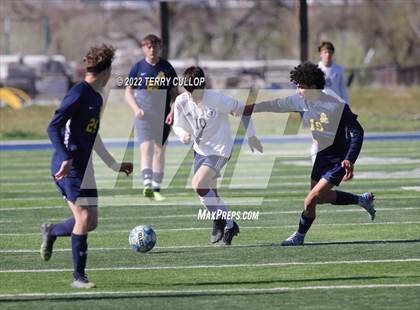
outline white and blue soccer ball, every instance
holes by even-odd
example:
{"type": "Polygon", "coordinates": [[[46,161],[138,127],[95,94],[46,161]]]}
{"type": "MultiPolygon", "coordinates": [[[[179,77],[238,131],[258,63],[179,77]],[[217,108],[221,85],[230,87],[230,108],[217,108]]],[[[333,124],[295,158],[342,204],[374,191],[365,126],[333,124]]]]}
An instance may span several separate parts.
{"type": "Polygon", "coordinates": [[[139,225],[141,226],[134,227],[131,231],[129,235],[129,243],[133,250],[137,252],[142,252],[144,253],[149,251],[155,246],[156,242],[156,235],[153,229],[152,228],[145,225],[139,225]]]}

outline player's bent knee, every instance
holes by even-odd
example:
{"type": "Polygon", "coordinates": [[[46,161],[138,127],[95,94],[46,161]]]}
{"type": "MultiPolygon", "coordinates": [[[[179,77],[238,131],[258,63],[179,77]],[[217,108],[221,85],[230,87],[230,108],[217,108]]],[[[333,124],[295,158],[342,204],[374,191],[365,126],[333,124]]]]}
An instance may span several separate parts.
{"type": "Polygon", "coordinates": [[[209,191],[208,186],[206,183],[205,185],[203,181],[198,178],[193,178],[192,183],[192,187],[195,192],[200,196],[205,196],[208,192],[209,191]]]}
{"type": "Polygon", "coordinates": [[[305,209],[308,208],[312,208],[310,207],[315,206],[320,196],[319,193],[311,193],[305,198],[304,203],[305,209]]]}
{"type": "Polygon", "coordinates": [[[207,188],[203,188],[197,187],[199,188],[195,188],[195,192],[201,197],[204,197],[209,191],[209,189],[207,188]]]}

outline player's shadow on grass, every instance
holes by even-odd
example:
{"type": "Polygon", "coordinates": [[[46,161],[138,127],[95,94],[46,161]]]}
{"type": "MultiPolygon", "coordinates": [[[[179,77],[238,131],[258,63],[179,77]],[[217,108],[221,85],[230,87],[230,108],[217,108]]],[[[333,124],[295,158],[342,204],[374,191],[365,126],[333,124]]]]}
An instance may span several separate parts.
{"type": "Polygon", "coordinates": [[[305,243],[304,246],[309,246],[330,245],[345,245],[366,244],[388,244],[409,243],[420,243],[420,239],[409,239],[405,240],[372,240],[362,241],[364,240],[356,241],[343,241],[323,242],[315,242],[305,243]]]}
{"type": "MultiPolygon", "coordinates": [[[[288,279],[261,280],[237,281],[210,282],[204,282],[182,283],[175,283],[175,285],[185,286],[195,285],[200,286],[204,286],[233,285],[243,285],[252,284],[257,285],[264,284],[287,283],[315,282],[338,281],[346,281],[365,280],[369,280],[390,279],[401,278],[398,276],[354,276],[352,277],[334,277],[322,278],[288,279]]],[[[417,278],[417,276],[413,276],[417,278]]]]}
{"type": "Polygon", "coordinates": [[[269,291],[269,287],[267,290],[259,291],[235,292],[225,292],[221,291],[217,292],[203,292],[181,293],[173,293],[153,294],[147,295],[147,291],[137,294],[133,294],[121,292],[121,295],[113,296],[105,296],[101,295],[95,296],[73,296],[69,297],[65,296],[48,296],[40,298],[41,297],[19,298],[4,298],[0,300],[0,304],[6,304],[9,302],[18,303],[33,302],[57,301],[64,302],[73,302],[79,300],[87,301],[92,300],[118,300],[141,299],[151,299],[174,298],[190,298],[226,296],[242,296],[282,294],[291,293],[287,290],[281,290],[269,291]]]}

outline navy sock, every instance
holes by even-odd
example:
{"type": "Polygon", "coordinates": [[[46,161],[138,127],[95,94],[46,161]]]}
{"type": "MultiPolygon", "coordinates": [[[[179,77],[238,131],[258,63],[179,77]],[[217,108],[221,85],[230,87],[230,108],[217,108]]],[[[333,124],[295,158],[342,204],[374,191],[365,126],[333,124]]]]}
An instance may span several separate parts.
{"type": "Polygon", "coordinates": [[[71,234],[72,248],[73,264],[74,268],[74,272],[73,274],[75,278],[79,278],[85,276],[85,270],[87,258],[87,247],[88,249],[87,240],[87,234],[83,235],[78,235],[73,233],[71,234]]]}
{"type": "Polygon", "coordinates": [[[305,216],[303,212],[302,211],[301,218],[300,217],[298,232],[302,234],[306,234],[315,219],[315,217],[313,218],[309,218],[305,216]]]}
{"type": "Polygon", "coordinates": [[[56,224],[54,224],[50,232],[51,235],[55,237],[60,236],[70,236],[72,232],[73,228],[75,224],[75,219],[72,217],[60,223],[56,224]]]}
{"type": "Polygon", "coordinates": [[[164,174],[163,172],[153,172],[152,181],[152,185],[154,193],[155,192],[160,192],[160,185],[162,182],[164,174]]]}
{"type": "Polygon", "coordinates": [[[351,193],[345,192],[340,191],[336,190],[336,201],[331,204],[337,205],[341,205],[358,204],[359,196],[351,193]]]}

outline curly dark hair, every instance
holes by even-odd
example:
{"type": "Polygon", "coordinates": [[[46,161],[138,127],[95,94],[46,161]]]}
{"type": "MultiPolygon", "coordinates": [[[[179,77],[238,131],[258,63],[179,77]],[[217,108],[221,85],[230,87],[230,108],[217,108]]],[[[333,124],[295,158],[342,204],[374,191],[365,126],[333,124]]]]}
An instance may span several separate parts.
{"type": "Polygon", "coordinates": [[[114,58],[115,52],[115,48],[111,45],[102,44],[98,46],[92,46],[87,53],[83,59],[85,65],[88,72],[94,73],[98,73],[110,67],[114,58]]]}
{"type": "Polygon", "coordinates": [[[308,88],[315,84],[317,89],[323,89],[325,85],[325,76],[323,71],[317,65],[310,62],[304,62],[293,69],[290,73],[290,81],[297,85],[298,85],[304,88],[306,87],[308,88]]]}

